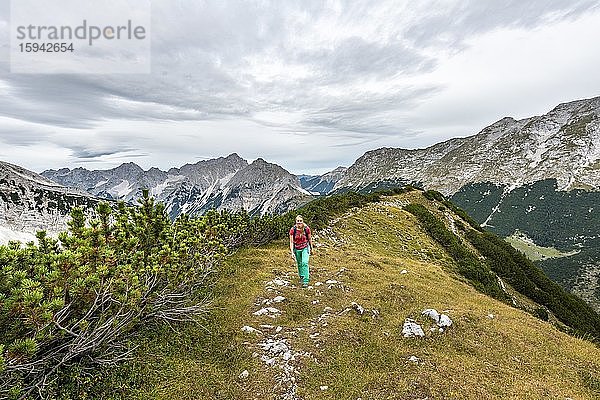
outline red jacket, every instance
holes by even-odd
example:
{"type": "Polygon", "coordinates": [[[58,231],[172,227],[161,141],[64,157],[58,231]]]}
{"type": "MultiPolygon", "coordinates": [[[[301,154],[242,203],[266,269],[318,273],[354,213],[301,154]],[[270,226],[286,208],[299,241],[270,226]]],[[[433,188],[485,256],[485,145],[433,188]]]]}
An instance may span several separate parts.
{"type": "Polygon", "coordinates": [[[309,240],[311,233],[310,228],[305,224],[303,229],[297,229],[295,225],[290,229],[289,234],[291,236],[293,236],[294,249],[299,250],[306,248],[309,244],[309,240]],[[297,231],[294,236],[294,230],[297,231]]]}

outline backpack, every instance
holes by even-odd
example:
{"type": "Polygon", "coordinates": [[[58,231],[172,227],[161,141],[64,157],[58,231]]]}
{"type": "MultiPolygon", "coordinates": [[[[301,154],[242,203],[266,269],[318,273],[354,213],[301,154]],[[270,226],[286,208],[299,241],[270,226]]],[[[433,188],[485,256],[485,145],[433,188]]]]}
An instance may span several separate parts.
{"type": "MultiPolygon", "coordinates": [[[[307,239],[308,241],[309,237],[308,230],[308,226],[306,225],[304,225],[304,232],[307,239]]],[[[295,240],[297,229],[296,225],[294,225],[293,230],[293,236],[295,240]]]]}

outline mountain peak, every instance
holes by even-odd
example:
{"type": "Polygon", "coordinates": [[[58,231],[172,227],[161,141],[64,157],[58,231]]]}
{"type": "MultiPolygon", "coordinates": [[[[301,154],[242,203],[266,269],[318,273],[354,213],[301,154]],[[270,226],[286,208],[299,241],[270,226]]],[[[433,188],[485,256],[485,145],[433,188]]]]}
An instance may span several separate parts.
{"type": "Polygon", "coordinates": [[[142,172],[144,171],[139,165],[133,162],[125,162],[127,163],[122,163],[122,164],[115,168],[112,169],[114,170],[120,170],[142,172]]]}
{"type": "Polygon", "coordinates": [[[245,160],[241,157],[235,152],[230,154],[224,159],[231,160],[245,160]]]}
{"type": "Polygon", "coordinates": [[[454,193],[468,183],[487,182],[502,185],[517,186],[546,179],[557,179],[559,191],[575,188],[586,188],[597,191],[600,187],[600,168],[595,167],[600,161],[600,97],[561,104],[545,115],[517,120],[511,117],[505,117],[482,129],[478,134],[459,139],[453,139],[419,150],[383,148],[367,152],[356,161],[336,185],[335,190],[350,188],[357,190],[367,187],[376,187],[380,182],[405,183],[417,183],[431,189],[439,190],[448,195],[454,193]]]}
{"type": "Polygon", "coordinates": [[[260,157],[256,159],[250,164],[255,164],[259,165],[264,164],[271,164],[267,162],[262,158],[260,157]]]}

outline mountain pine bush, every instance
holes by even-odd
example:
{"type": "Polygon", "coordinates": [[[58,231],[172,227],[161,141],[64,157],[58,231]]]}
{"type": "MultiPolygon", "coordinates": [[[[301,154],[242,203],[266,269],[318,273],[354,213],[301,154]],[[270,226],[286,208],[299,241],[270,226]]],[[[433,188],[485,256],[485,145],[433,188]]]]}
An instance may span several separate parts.
{"type": "Polygon", "coordinates": [[[155,204],[146,191],[138,207],[128,207],[121,203],[114,209],[104,202],[98,205],[95,218],[87,218],[81,209],[73,209],[68,232],[60,233],[59,240],[51,239],[43,232],[37,233],[38,245],[31,243],[24,247],[15,242],[0,248],[0,397],[25,397],[32,393],[42,393],[64,368],[83,363],[89,366],[113,364],[127,358],[133,349],[128,347],[126,336],[142,323],[161,321],[168,323],[196,320],[205,310],[211,273],[227,250],[223,243],[236,236],[231,227],[236,224],[228,216],[210,214],[206,218],[169,220],[162,204],[155,204]]]}
{"type": "Polygon", "coordinates": [[[420,204],[412,203],[404,207],[407,211],[416,216],[419,221],[425,230],[429,233],[431,237],[444,247],[457,264],[458,273],[467,279],[475,288],[481,292],[501,300],[507,300],[506,295],[499,285],[495,275],[486,264],[482,262],[479,258],[460,241],[460,238],[448,230],[442,221],[435,217],[427,208],[420,204]]]}

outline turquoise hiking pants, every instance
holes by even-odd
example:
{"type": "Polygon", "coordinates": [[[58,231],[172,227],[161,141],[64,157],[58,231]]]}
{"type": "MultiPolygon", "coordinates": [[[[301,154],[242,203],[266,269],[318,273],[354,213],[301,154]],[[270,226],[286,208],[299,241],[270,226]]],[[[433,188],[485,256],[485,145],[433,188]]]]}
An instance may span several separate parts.
{"type": "Polygon", "coordinates": [[[297,262],[298,272],[301,282],[308,285],[309,279],[309,257],[310,255],[309,250],[309,246],[308,246],[301,250],[294,249],[294,254],[297,262]]]}

